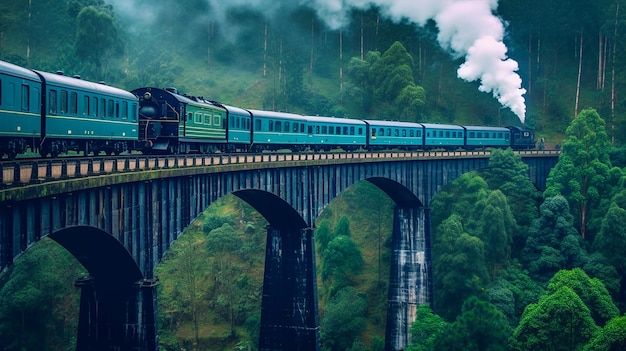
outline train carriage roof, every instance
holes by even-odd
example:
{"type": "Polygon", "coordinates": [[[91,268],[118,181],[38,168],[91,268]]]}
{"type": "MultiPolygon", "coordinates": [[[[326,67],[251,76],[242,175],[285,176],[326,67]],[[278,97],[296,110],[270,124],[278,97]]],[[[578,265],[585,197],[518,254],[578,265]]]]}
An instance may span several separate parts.
{"type": "Polygon", "coordinates": [[[372,126],[376,126],[381,127],[379,126],[392,127],[413,128],[423,128],[422,124],[418,123],[407,122],[397,121],[373,120],[365,120],[366,123],[372,126]]]}
{"type": "Polygon", "coordinates": [[[439,124],[429,123],[422,123],[426,129],[435,129],[442,130],[440,129],[447,130],[463,130],[463,127],[458,125],[439,124]]]}
{"type": "Polygon", "coordinates": [[[248,111],[255,117],[271,118],[278,119],[286,119],[302,121],[306,121],[306,118],[302,115],[290,113],[280,112],[269,111],[249,109],[248,111]]]}
{"type": "Polygon", "coordinates": [[[38,82],[42,81],[41,80],[38,75],[31,70],[3,61],[0,61],[0,74],[13,76],[38,82]]]}
{"type": "Polygon", "coordinates": [[[462,126],[466,129],[470,131],[482,131],[501,132],[509,132],[509,129],[504,127],[499,127],[479,126],[462,126]]]}
{"type": "Polygon", "coordinates": [[[34,71],[38,74],[45,80],[46,84],[70,89],[93,92],[104,95],[113,96],[120,98],[137,100],[136,96],[130,92],[119,88],[99,83],[95,83],[77,78],[62,75],[39,71],[34,71]]]}
{"type": "Polygon", "coordinates": [[[360,125],[365,126],[365,122],[361,120],[348,118],[329,117],[321,116],[305,116],[305,117],[309,122],[328,123],[341,124],[345,124],[360,125]]]}

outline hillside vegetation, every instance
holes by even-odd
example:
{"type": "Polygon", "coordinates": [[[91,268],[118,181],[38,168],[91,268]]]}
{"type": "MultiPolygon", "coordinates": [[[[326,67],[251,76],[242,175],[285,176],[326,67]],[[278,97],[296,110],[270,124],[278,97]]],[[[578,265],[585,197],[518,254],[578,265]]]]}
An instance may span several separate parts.
{"type": "MultiPolygon", "coordinates": [[[[436,43],[437,28],[432,21],[421,27],[407,21],[395,22],[383,16],[377,8],[344,10],[348,21],[341,29],[329,29],[326,18],[322,18],[312,9],[290,5],[279,11],[261,10],[262,1],[250,2],[251,6],[216,8],[201,0],[167,0],[146,6],[138,1],[77,0],[20,2],[0,0],[0,59],[37,69],[79,74],[85,79],[107,82],[130,90],[142,86],[175,86],[181,91],[238,106],[324,115],[466,124],[508,125],[521,123],[517,117],[488,94],[478,91],[478,83],[469,83],[457,78],[456,71],[465,58],[452,56],[436,43]]],[[[497,14],[506,23],[508,55],[518,62],[527,104],[526,123],[551,142],[560,142],[567,125],[582,108],[594,107],[605,120],[616,143],[622,143],[626,110],[624,99],[626,56],[624,41],[626,11],[619,11],[620,0],[560,2],[556,0],[538,1],[500,0],[497,14]]]]}

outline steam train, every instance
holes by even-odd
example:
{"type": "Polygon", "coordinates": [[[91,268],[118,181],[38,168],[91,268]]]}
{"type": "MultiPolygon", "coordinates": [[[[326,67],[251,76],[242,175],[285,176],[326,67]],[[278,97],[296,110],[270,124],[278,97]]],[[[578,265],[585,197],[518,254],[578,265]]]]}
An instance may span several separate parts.
{"type": "Polygon", "coordinates": [[[194,96],[183,94],[172,88],[141,87],[130,92],[103,84],[86,81],[77,76],[73,77],[27,69],[0,60],[0,157],[13,158],[29,149],[38,151],[41,155],[54,157],[72,150],[86,154],[117,154],[129,151],[141,151],[145,153],[172,153],[259,152],[286,149],[294,151],[319,151],[340,148],[347,150],[403,149],[407,150],[501,148],[532,149],[536,146],[533,130],[516,126],[504,127],[470,126],[310,116],[288,113],[245,109],[194,96]]]}

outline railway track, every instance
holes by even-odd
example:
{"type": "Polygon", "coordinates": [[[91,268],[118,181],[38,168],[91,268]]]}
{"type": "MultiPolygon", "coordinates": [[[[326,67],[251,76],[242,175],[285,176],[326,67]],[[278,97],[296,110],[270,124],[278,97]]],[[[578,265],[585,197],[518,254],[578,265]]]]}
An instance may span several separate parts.
{"type": "MultiPolygon", "coordinates": [[[[190,167],[201,167],[225,165],[236,165],[283,162],[297,162],[327,160],[337,162],[354,162],[396,159],[412,159],[470,157],[489,157],[490,151],[396,151],[362,152],[310,153],[276,153],[242,154],[157,155],[137,155],[82,157],[68,157],[52,159],[32,158],[23,158],[10,161],[6,160],[0,161],[0,189],[23,186],[67,179],[98,176],[116,173],[131,172],[190,167]]],[[[556,150],[530,150],[528,151],[516,151],[519,155],[537,157],[555,155],[561,152],[556,150]]]]}

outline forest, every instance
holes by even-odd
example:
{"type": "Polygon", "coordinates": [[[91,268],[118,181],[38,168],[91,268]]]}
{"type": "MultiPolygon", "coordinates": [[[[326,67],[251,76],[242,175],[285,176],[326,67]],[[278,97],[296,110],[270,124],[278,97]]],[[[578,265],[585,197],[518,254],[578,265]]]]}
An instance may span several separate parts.
{"type": "MultiPolygon", "coordinates": [[[[493,151],[488,169],[465,174],[440,191],[430,205],[435,299],[432,306],[419,306],[409,350],[626,350],[626,268],[624,260],[626,249],[626,154],[623,146],[626,136],[626,45],[626,0],[501,0],[491,14],[504,25],[507,55],[517,61],[526,105],[525,124],[547,139],[547,146],[560,145],[562,153],[543,194],[534,187],[520,158],[509,150],[493,151]]],[[[481,82],[463,80],[456,74],[467,58],[441,43],[443,16],[415,19],[393,16],[393,1],[372,1],[373,7],[347,6],[358,1],[346,1],[340,16],[322,2],[238,0],[226,7],[209,0],[162,1],[148,5],[141,1],[61,0],[0,1],[0,59],[35,69],[80,74],[83,78],[131,89],[141,86],[176,86],[179,90],[237,106],[333,116],[463,124],[508,125],[521,123],[519,116],[481,88],[481,82]]],[[[159,333],[161,350],[253,350],[257,349],[265,240],[265,221],[253,208],[229,195],[207,209],[177,240],[156,272],[159,279],[159,333]]],[[[322,350],[383,351],[393,203],[376,187],[364,181],[356,184],[329,205],[317,220],[315,233],[322,350]]],[[[72,282],[87,273],[65,250],[49,239],[42,239],[0,277],[0,350],[74,350],[79,292],[72,282]]],[[[438,2],[424,0],[417,7],[438,2]]]]}

